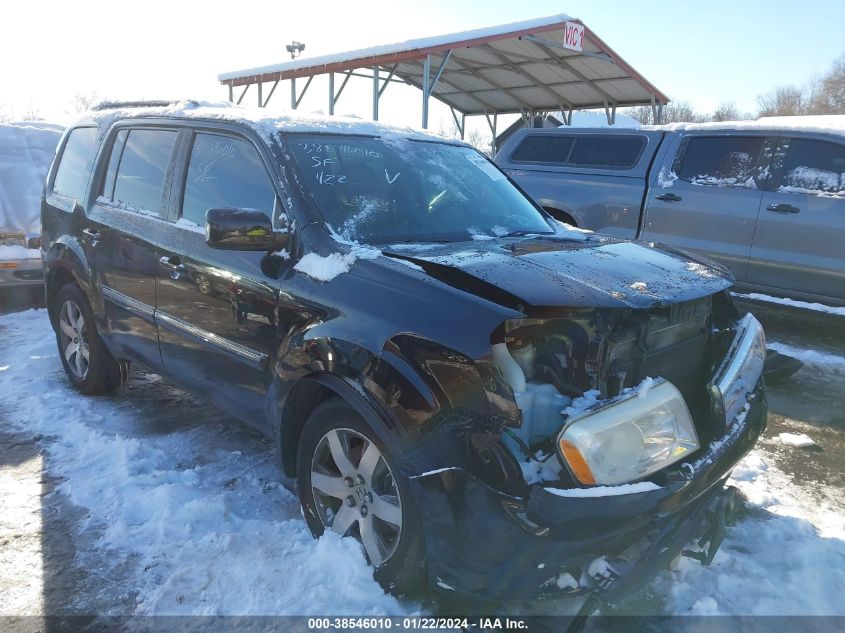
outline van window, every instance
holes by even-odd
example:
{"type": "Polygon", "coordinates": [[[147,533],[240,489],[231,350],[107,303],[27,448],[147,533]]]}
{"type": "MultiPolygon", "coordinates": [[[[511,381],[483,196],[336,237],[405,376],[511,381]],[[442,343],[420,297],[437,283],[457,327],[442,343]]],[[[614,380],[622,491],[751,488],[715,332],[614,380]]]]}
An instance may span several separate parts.
{"type": "Polygon", "coordinates": [[[575,139],[569,136],[551,135],[528,135],[512,153],[511,161],[518,162],[556,163],[565,164],[568,158],[575,139]]]}
{"type": "Polygon", "coordinates": [[[74,199],[78,202],[82,202],[87,186],[88,180],[93,162],[96,143],[97,127],[82,127],[71,130],[60,159],[53,185],[53,191],[57,193],[74,199]]]}
{"type": "Polygon", "coordinates": [[[186,179],[182,210],[182,217],[201,226],[205,226],[205,213],[213,208],[236,208],[260,210],[269,216],[273,213],[275,192],[260,155],[253,145],[243,140],[221,135],[197,133],[194,140],[186,179]]]}
{"type": "Polygon", "coordinates": [[[116,154],[121,151],[121,144],[116,142],[113,147],[110,164],[117,159],[116,174],[114,184],[113,200],[129,207],[159,214],[164,211],[164,203],[162,199],[163,186],[167,167],[177,136],[177,132],[170,130],[142,129],[131,129],[128,134],[120,156],[115,158],[116,154]]]}
{"type": "Polygon", "coordinates": [[[765,137],[722,136],[724,137],[694,137],[688,138],[681,153],[680,161],[675,170],[678,178],[696,184],[756,188],[754,173],[765,141],[765,137]]]}
{"type": "Polygon", "coordinates": [[[515,162],[532,162],[582,167],[629,168],[635,166],[646,144],[646,138],[638,135],[617,135],[589,134],[581,136],[562,136],[550,135],[528,135],[512,153],[511,160],[515,162]]]}
{"type": "Polygon", "coordinates": [[[845,146],[836,143],[802,138],[790,138],[783,166],[783,178],[779,191],[799,193],[812,193],[845,194],[845,146]]]}

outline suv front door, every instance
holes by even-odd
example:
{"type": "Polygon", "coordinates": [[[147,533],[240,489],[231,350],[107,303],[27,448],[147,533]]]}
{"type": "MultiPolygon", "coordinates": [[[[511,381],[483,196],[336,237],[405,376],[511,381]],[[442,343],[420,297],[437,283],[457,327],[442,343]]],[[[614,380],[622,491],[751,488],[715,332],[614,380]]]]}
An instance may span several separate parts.
{"type": "Polygon", "coordinates": [[[783,290],[788,293],[805,294],[819,299],[832,298],[838,303],[845,302],[845,195],[845,143],[821,137],[792,136],[782,139],[775,152],[774,189],[764,194],[752,250],[747,281],[753,284],[783,290]]]}
{"type": "Polygon", "coordinates": [[[760,188],[768,159],[766,134],[743,133],[739,134],[690,134],[680,139],[676,157],[673,161],[669,154],[651,183],[641,239],[661,242],[706,255],[728,267],[739,282],[745,279],[762,195],[760,188]]]}
{"type": "Polygon", "coordinates": [[[176,221],[163,231],[158,254],[156,285],[158,326],[162,361],[171,379],[201,393],[220,407],[247,422],[261,425],[266,418],[263,409],[270,379],[269,364],[274,359],[277,334],[278,282],[262,270],[269,258],[266,253],[212,249],[205,242],[205,213],[212,208],[242,208],[257,209],[279,218],[276,208],[278,198],[265,161],[257,145],[245,137],[222,131],[190,130],[174,180],[171,215],[176,221]]]}

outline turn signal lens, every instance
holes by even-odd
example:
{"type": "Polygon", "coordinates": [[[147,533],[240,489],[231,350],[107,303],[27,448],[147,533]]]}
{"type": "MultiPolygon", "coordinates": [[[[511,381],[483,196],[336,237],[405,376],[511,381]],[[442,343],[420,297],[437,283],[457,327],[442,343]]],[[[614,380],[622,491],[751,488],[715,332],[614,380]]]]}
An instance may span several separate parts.
{"type": "Polygon", "coordinates": [[[588,485],[595,485],[595,480],[589,467],[577,447],[565,439],[560,440],[561,451],[570,467],[572,474],[577,478],[580,483],[588,485]]]}

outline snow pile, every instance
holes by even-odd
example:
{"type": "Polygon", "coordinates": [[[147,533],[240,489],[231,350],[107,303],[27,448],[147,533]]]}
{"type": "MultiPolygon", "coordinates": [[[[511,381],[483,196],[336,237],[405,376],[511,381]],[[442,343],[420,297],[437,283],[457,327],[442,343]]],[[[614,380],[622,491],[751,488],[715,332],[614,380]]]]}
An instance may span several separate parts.
{"type": "MultiPolygon", "coordinates": [[[[17,245],[0,245],[0,261],[16,261],[28,259],[39,259],[41,255],[39,249],[31,249],[17,245]]],[[[1,187],[0,192],[2,192],[1,187]]]]}
{"type": "Polygon", "coordinates": [[[646,481],[631,484],[627,484],[608,486],[597,486],[588,488],[566,489],[553,488],[545,487],[546,491],[561,497],[576,498],[593,498],[641,493],[661,489],[661,487],[651,482],[646,481]]]}
{"type": "Polygon", "coordinates": [[[841,316],[845,316],[845,307],[835,307],[817,303],[796,300],[780,297],[776,297],[759,293],[744,293],[732,292],[732,296],[742,299],[747,299],[811,310],[841,316]]]}
{"type": "Polygon", "coordinates": [[[45,180],[63,130],[62,126],[41,122],[14,122],[0,124],[0,231],[14,230],[31,236],[40,234],[40,199],[45,180]]]}
{"type": "Polygon", "coordinates": [[[531,485],[543,482],[551,482],[560,480],[562,468],[563,468],[555,453],[545,454],[541,451],[537,451],[534,455],[529,456],[527,460],[519,462],[522,473],[526,484],[531,485]]]}
{"type": "Polygon", "coordinates": [[[767,348],[788,356],[798,359],[806,365],[813,365],[827,369],[831,369],[835,371],[845,371],[845,355],[839,355],[817,350],[798,348],[787,344],[775,342],[767,342],[767,348]]]}
{"type": "Polygon", "coordinates": [[[809,436],[803,433],[794,434],[792,433],[785,432],[779,434],[778,437],[783,445],[800,448],[817,445],[809,436]]]}
{"type": "Polygon", "coordinates": [[[339,275],[350,271],[353,264],[357,259],[374,259],[380,256],[381,252],[376,249],[355,245],[350,252],[344,254],[338,253],[332,253],[327,256],[322,256],[316,253],[309,253],[302,257],[293,268],[321,282],[329,282],[339,275]]]}
{"type": "Polygon", "coordinates": [[[758,448],[751,452],[737,467],[728,483],[737,487],[745,500],[745,511],[741,510],[738,521],[728,531],[724,541],[711,566],[705,567],[690,558],[681,557],[675,571],[664,571],[653,586],[654,594],[664,596],[668,613],[695,615],[725,614],[740,615],[844,615],[845,607],[841,594],[845,581],[845,520],[840,510],[825,502],[812,502],[814,482],[808,482],[808,487],[800,487],[767,460],[758,448]]]}
{"type": "Polygon", "coordinates": [[[297,497],[278,483],[281,477],[269,444],[240,429],[217,425],[185,423],[159,426],[137,400],[115,397],[84,398],[70,388],[57,357],[55,339],[44,309],[0,316],[0,405],[6,425],[27,437],[43,435],[47,476],[58,482],[58,491],[86,511],[76,534],[77,564],[109,579],[124,594],[137,595],[134,614],[218,615],[401,614],[417,609],[386,594],[373,579],[359,544],[353,538],[342,539],[330,532],[315,542],[301,517],[297,497]]]}

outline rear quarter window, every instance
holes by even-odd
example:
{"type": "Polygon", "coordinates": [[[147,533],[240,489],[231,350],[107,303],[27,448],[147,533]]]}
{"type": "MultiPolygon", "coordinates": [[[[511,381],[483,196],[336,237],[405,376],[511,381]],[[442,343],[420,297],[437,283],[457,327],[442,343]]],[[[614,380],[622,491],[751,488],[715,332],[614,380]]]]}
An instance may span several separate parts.
{"type": "Polygon", "coordinates": [[[756,170],[765,142],[765,137],[728,136],[710,137],[697,136],[686,139],[679,155],[675,170],[677,177],[693,184],[732,187],[756,188],[756,170]]]}
{"type": "Polygon", "coordinates": [[[510,157],[513,162],[550,164],[573,167],[595,167],[613,169],[630,169],[636,165],[646,145],[647,139],[639,135],[615,135],[590,134],[581,136],[529,135],[518,145],[510,157]]]}
{"type": "Polygon", "coordinates": [[[845,145],[832,142],[801,138],[791,138],[788,142],[788,146],[783,164],[783,178],[778,190],[789,193],[804,193],[820,195],[828,194],[845,195],[845,145]]]}
{"type": "Polygon", "coordinates": [[[85,194],[94,159],[97,137],[97,127],[80,127],[70,131],[67,141],[62,151],[51,191],[81,202],[85,194]]]}

